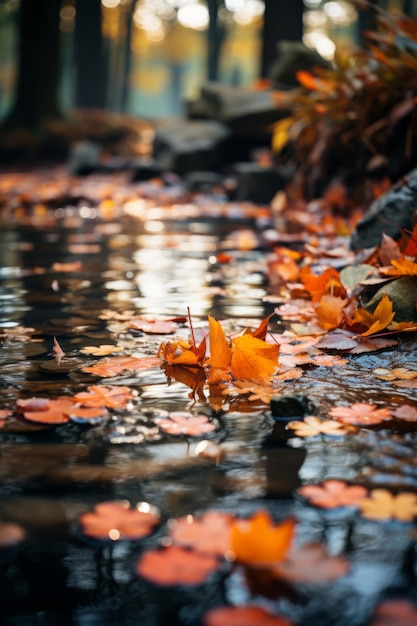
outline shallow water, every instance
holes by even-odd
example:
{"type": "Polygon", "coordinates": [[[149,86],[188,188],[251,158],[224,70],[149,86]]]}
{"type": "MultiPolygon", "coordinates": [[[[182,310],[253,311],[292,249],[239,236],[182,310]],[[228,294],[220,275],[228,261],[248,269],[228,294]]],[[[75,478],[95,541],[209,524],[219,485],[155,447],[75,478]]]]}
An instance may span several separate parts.
{"type": "MultiPolygon", "coordinates": [[[[84,346],[118,343],[128,354],[155,355],[164,337],[127,329],[121,316],[125,311],[162,318],[185,316],[189,306],[196,331],[206,324],[208,313],[229,321],[232,328],[241,329],[271,312],[275,306],[266,302],[265,249],[234,250],[234,263],[220,267],[214,260],[225,239],[260,224],[239,214],[236,218],[198,217],[142,220],[120,214],[102,219],[75,206],[60,209],[58,216],[4,223],[0,236],[0,330],[3,334],[0,355],[0,408],[9,408],[19,398],[69,396],[95,383],[130,386],[138,394],[127,410],[114,410],[104,422],[94,425],[71,423],[50,427],[10,419],[0,431],[0,520],[20,524],[28,534],[21,545],[0,552],[1,621],[8,626],[56,625],[131,625],[199,624],[206,609],[226,603],[258,602],[301,625],[365,625],[379,600],[395,596],[416,599],[415,532],[411,524],[379,523],[346,515],[324,513],[301,504],[293,492],[300,484],[334,478],[400,490],[417,491],[414,424],[409,422],[388,428],[363,429],[353,438],[315,438],[310,441],[294,438],[281,421],[274,421],[268,407],[237,400],[217,414],[203,395],[192,401],[189,386],[168,378],[162,367],[100,380],[80,369],[98,360],[78,352],[84,346]],[[120,542],[109,547],[84,539],[76,525],[77,516],[102,500],[146,501],[159,508],[164,520],[217,507],[245,515],[266,506],[278,520],[296,512],[302,541],[324,541],[331,554],[349,555],[350,574],[332,583],[296,586],[292,593],[263,597],[251,592],[240,571],[195,590],[157,589],[137,578],[133,567],[141,550],[164,535],[164,524],[155,537],[139,544],[120,542]],[[216,419],[217,429],[212,438],[221,444],[225,457],[216,461],[195,456],[195,440],[161,435],[152,418],[161,413],[191,409],[216,419]],[[55,336],[66,355],[59,364],[51,353],[55,336]],[[56,264],[79,263],[80,267],[66,272],[52,267],[56,264]],[[29,334],[13,335],[15,327],[33,328],[29,334]]],[[[285,393],[306,394],[319,415],[325,416],[329,406],[359,401],[394,406],[415,402],[415,390],[400,389],[370,376],[374,367],[416,367],[415,338],[406,335],[394,349],[350,357],[345,367],[305,367],[303,377],[285,383],[285,393]]],[[[185,338],[189,330],[183,327],[178,333],[185,338]]]]}

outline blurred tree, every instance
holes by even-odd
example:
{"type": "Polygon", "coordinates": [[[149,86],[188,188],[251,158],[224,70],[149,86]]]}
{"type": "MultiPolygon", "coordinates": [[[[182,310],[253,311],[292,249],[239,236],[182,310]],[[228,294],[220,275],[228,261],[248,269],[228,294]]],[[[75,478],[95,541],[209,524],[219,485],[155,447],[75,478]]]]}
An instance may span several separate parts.
{"type": "Polygon", "coordinates": [[[218,71],[221,47],[225,37],[225,28],[219,23],[218,16],[219,5],[224,6],[224,3],[217,0],[207,0],[209,15],[208,42],[208,67],[207,76],[209,81],[216,81],[218,78],[218,71]]]}
{"type": "Polygon", "coordinates": [[[76,7],[76,19],[74,39],[74,51],[76,72],[75,95],[75,103],[77,107],[96,108],[105,108],[106,100],[106,69],[105,52],[101,24],[101,0],[77,0],[76,7]]]}
{"type": "Polygon", "coordinates": [[[60,56],[59,17],[62,0],[21,0],[18,21],[17,79],[12,107],[4,122],[5,126],[19,126],[31,129],[36,129],[40,127],[44,119],[62,117],[58,94],[59,90],[60,56]]]}
{"type": "Polygon", "coordinates": [[[261,66],[261,76],[268,77],[270,67],[277,58],[277,43],[284,40],[291,41],[301,41],[303,34],[303,16],[304,4],[303,0],[270,0],[265,0],[264,26],[263,29],[263,44],[261,66]]]}

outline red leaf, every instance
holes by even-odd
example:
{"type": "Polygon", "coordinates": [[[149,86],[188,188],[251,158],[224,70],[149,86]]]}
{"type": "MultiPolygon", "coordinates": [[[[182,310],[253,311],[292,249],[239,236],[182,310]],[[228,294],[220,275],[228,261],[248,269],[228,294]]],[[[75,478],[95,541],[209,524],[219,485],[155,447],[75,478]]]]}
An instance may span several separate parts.
{"type": "Polygon", "coordinates": [[[95,539],[117,540],[122,539],[137,539],[142,538],[150,534],[158,523],[160,518],[157,510],[146,503],[141,503],[135,507],[131,507],[130,503],[126,501],[110,501],[97,504],[93,511],[84,513],[79,516],[78,521],[84,534],[95,539]]]}
{"type": "Polygon", "coordinates": [[[144,553],[140,558],[136,566],[136,573],[141,577],[158,585],[168,586],[179,585],[198,585],[204,583],[210,575],[218,569],[219,563],[217,559],[211,556],[202,554],[173,545],[159,550],[151,550],[144,553]]]}
{"type": "Polygon", "coordinates": [[[203,619],[203,626],[292,626],[293,623],[283,617],[273,615],[261,607],[253,606],[243,606],[235,607],[232,606],[228,607],[221,607],[213,609],[206,614],[203,619]]]}

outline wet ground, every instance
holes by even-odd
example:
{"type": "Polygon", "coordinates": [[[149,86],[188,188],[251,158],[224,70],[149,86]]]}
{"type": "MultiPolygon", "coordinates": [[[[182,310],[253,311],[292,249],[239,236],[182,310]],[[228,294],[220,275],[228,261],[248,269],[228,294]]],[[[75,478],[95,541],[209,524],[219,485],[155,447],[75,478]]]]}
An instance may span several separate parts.
{"type": "MultiPolygon", "coordinates": [[[[268,300],[265,241],[255,234],[271,226],[263,209],[226,206],[221,198],[161,212],[156,205],[124,200],[106,204],[92,193],[88,201],[70,193],[55,205],[37,205],[32,197],[22,210],[11,207],[0,232],[0,373],[0,409],[10,408],[18,399],[70,396],[98,383],[130,387],[136,394],[126,409],[111,410],[97,423],[70,422],[51,426],[13,418],[4,422],[0,434],[0,521],[18,524],[27,532],[24,542],[0,552],[1,623],[9,626],[56,625],[198,625],[207,609],[225,604],[257,603],[301,626],[367,625],[378,602],[395,597],[416,600],[415,530],[412,524],[393,521],[382,523],[357,517],[351,511],[328,513],[302,504],[294,491],[301,485],[336,477],[372,488],[417,491],[414,422],[360,429],[354,437],[299,439],[286,428],[287,422],[274,419],[267,405],[238,398],[219,407],[203,394],[194,397],[188,385],[171,377],[165,367],[157,366],[101,380],[82,370],[101,359],[79,351],[86,346],[114,345],[130,356],[154,356],[166,336],[133,329],[126,324],[130,310],[138,317],[166,319],[187,317],[188,306],[196,332],[205,328],[209,312],[235,332],[254,325],[277,306],[268,300]],[[331,582],[303,584],[284,590],[251,589],[239,570],[196,589],[161,589],[138,579],[134,566],[141,549],[163,538],[166,520],[215,508],[247,515],[266,506],[277,520],[296,513],[301,540],[324,542],[330,554],[347,556],[350,566],[349,574],[331,582]],[[142,542],[97,543],[82,536],[76,518],[102,500],[147,501],[161,511],[163,523],[156,536],[142,542]],[[164,436],[154,419],[177,411],[205,413],[216,424],[216,431],[205,437],[164,436]],[[218,442],[223,453],[217,460],[195,455],[196,444],[203,438],[218,442]],[[53,355],[54,336],[65,354],[60,360],[53,355]],[[226,251],[233,259],[227,264],[218,263],[218,253],[226,251]]],[[[347,356],[347,363],[338,367],[304,366],[302,377],[283,383],[284,394],[305,394],[316,415],[325,415],[330,406],[361,401],[394,407],[415,403],[415,391],[375,379],[371,373],[374,368],[415,367],[415,338],[408,332],[397,346],[373,353],[347,356]]],[[[187,319],[179,323],[176,336],[189,336],[187,319]]],[[[275,333],[284,327],[277,319],[270,324],[275,333]]]]}

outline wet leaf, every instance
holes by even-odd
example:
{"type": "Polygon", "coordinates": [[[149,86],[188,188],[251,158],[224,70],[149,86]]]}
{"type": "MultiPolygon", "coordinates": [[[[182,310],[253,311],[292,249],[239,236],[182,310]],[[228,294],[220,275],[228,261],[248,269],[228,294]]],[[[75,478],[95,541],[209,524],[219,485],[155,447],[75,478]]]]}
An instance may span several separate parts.
{"type": "Polygon", "coordinates": [[[323,295],[316,308],[316,312],[319,324],[326,330],[333,330],[341,325],[343,317],[342,316],[342,312],[348,302],[346,299],[343,299],[329,295],[323,295]]]}
{"type": "Polygon", "coordinates": [[[324,295],[329,295],[343,299],[346,297],[346,291],[341,281],[339,272],[333,268],[328,268],[320,275],[314,275],[308,267],[302,270],[300,277],[305,289],[310,293],[313,302],[319,302],[324,295]]]}
{"type": "Polygon", "coordinates": [[[343,436],[350,431],[339,422],[331,420],[322,420],[315,416],[308,416],[301,420],[292,420],[286,427],[295,431],[295,435],[299,437],[312,437],[320,435],[339,436],[343,436]]]}
{"type": "Polygon", "coordinates": [[[416,605],[406,599],[393,599],[384,601],[378,604],[369,623],[369,626],[416,626],[417,622],[417,609],[416,605]]]}
{"type": "Polygon", "coordinates": [[[392,267],[384,268],[380,268],[380,273],[385,276],[417,276],[417,263],[403,256],[398,259],[392,259],[391,262],[392,267]]]}
{"type": "Polygon", "coordinates": [[[298,548],[294,548],[287,556],[284,560],[273,565],[271,572],[280,578],[293,583],[312,584],[326,583],[337,579],[347,574],[349,570],[349,563],[345,558],[336,556],[330,556],[323,544],[311,543],[298,548]]]}
{"type": "Polygon", "coordinates": [[[231,525],[234,518],[231,514],[214,510],[208,511],[197,517],[190,515],[171,521],[169,525],[170,530],[169,535],[173,542],[184,547],[193,549],[203,553],[214,555],[218,557],[224,557],[231,547],[231,525]]]}
{"type": "Polygon", "coordinates": [[[409,380],[413,379],[417,377],[417,371],[412,370],[402,367],[392,368],[391,370],[384,368],[377,368],[373,370],[374,375],[378,378],[384,380],[389,381],[398,380],[396,379],[405,380],[409,380]]]}
{"type": "Polygon", "coordinates": [[[236,520],[232,523],[231,530],[231,550],[237,561],[251,565],[257,565],[274,562],[283,559],[290,547],[294,535],[295,521],[291,519],[287,519],[275,525],[267,510],[260,510],[247,520],[236,520]]]}
{"type": "Polygon", "coordinates": [[[298,488],[298,493],[308,500],[312,504],[321,508],[330,509],[342,507],[357,507],[361,499],[365,497],[367,493],[367,489],[360,485],[351,485],[341,480],[330,479],[324,481],[319,485],[308,485],[298,488]]]}
{"type": "Polygon", "coordinates": [[[417,422],[417,407],[413,405],[403,405],[393,410],[393,416],[398,419],[411,422],[417,422]]]}
{"type": "Polygon", "coordinates": [[[199,436],[215,430],[215,426],[205,414],[195,415],[185,412],[171,412],[169,418],[170,419],[157,418],[155,421],[163,431],[171,435],[176,435],[199,436]]]}
{"type": "Polygon", "coordinates": [[[16,405],[17,412],[22,413],[24,418],[30,421],[47,424],[62,424],[69,421],[69,415],[74,405],[74,400],[68,397],[61,397],[57,399],[33,398],[25,400],[17,400],[16,405]]]}
{"type": "Polygon", "coordinates": [[[283,617],[273,615],[261,607],[255,606],[229,606],[225,607],[214,608],[204,615],[202,624],[205,626],[293,626],[293,623],[283,617]]]}
{"type": "Polygon", "coordinates": [[[372,520],[381,521],[395,520],[403,522],[412,522],[417,516],[417,495],[410,492],[405,492],[395,495],[384,489],[375,489],[370,492],[369,497],[362,500],[359,505],[362,516],[372,520]]]}
{"type": "Polygon", "coordinates": [[[381,408],[377,408],[378,405],[366,403],[354,403],[349,406],[338,406],[332,407],[329,411],[330,416],[345,424],[349,424],[357,426],[370,426],[378,424],[384,421],[392,419],[392,412],[388,407],[381,408]]]}
{"type": "Polygon", "coordinates": [[[136,396],[129,387],[119,386],[91,385],[86,392],[80,392],[74,395],[74,399],[85,406],[90,407],[123,408],[136,396]]]}
{"type": "Polygon", "coordinates": [[[23,541],[26,537],[26,532],[20,525],[12,523],[0,522],[0,549],[6,549],[15,545],[23,541]]]}
{"type": "Polygon", "coordinates": [[[123,348],[119,346],[111,344],[102,344],[98,346],[85,346],[78,351],[83,354],[95,356],[99,357],[100,356],[107,356],[119,352],[123,351],[123,348]]]}
{"type": "Polygon", "coordinates": [[[111,501],[99,503],[95,506],[93,511],[84,513],[78,517],[78,521],[84,534],[92,538],[102,540],[110,540],[114,541],[122,539],[127,539],[131,540],[140,539],[151,534],[160,521],[160,517],[158,512],[155,508],[144,502],[132,507],[130,503],[126,501],[111,501]]]}
{"type": "Polygon", "coordinates": [[[400,249],[399,243],[385,233],[383,233],[382,238],[379,254],[380,260],[383,266],[387,266],[394,260],[400,259],[402,255],[400,249]]]}
{"type": "Polygon", "coordinates": [[[267,382],[278,366],[278,360],[279,346],[267,343],[247,334],[245,334],[232,340],[232,346],[231,369],[234,378],[240,380],[249,380],[267,382]]]}
{"type": "Polygon", "coordinates": [[[189,550],[174,545],[157,550],[150,550],[144,553],[139,559],[136,566],[136,573],[141,577],[155,584],[163,586],[190,585],[199,585],[207,581],[210,575],[217,571],[220,562],[214,557],[189,550]]]}
{"type": "Polygon", "coordinates": [[[172,321],[156,320],[151,321],[145,319],[133,318],[129,320],[129,327],[136,330],[140,330],[145,333],[150,334],[171,334],[175,332],[178,328],[178,324],[172,321]]]}
{"type": "Polygon", "coordinates": [[[104,378],[117,376],[119,374],[131,371],[140,371],[149,369],[160,366],[162,362],[160,358],[155,356],[146,356],[141,358],[126,356],[125,357],[119,356],[102,359],[98,364],[81,368],[83,372],[92,374],[96,376],[104,378]]]}

